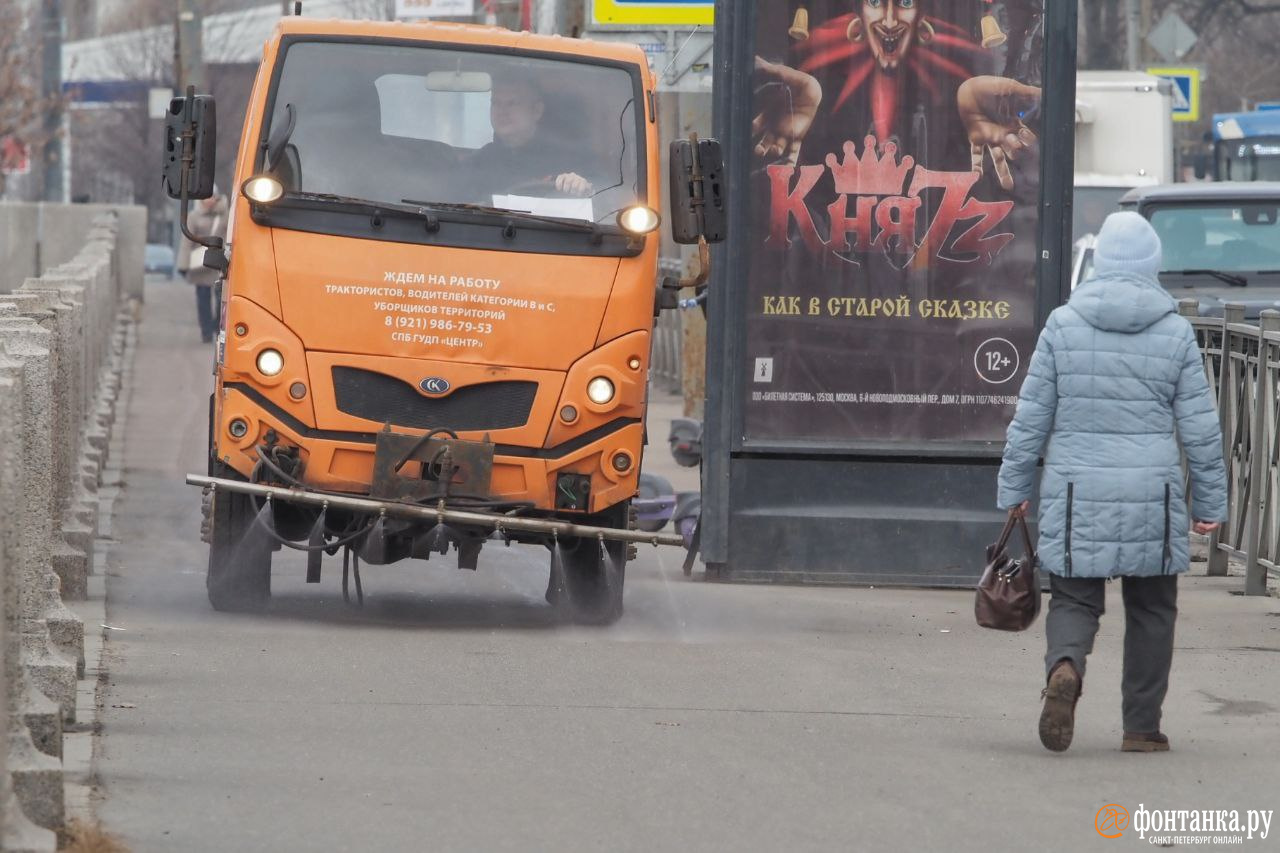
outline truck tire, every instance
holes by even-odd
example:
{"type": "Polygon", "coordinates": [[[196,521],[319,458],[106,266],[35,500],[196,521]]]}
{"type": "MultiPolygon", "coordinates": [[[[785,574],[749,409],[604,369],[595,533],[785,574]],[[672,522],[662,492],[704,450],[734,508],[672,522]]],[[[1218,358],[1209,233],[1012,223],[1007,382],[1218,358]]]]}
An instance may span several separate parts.
{"type": "MultiPolygon", "coordinates": [[[[215,610],[227,612],[255,611],[264,607],[270,599],[271,563],[272,548],[270,540],[264,531],[254,529],[257,508],[251,496],[215,490],[211,496],[207,518],[210,547],[206,584],[209,601],[215,610]]],[[[241,479],[234,471],[218,464],[220,478],[241,479]]]]}
{"type": "MultiPolygon", "coordinates": [[[[626,561],[629,557],[627,543],[606,541],[607,558],[602,554],[599,541],[593,538],[562,540],[560,555],[564,578],[563,600],[559,600],[553,589],[549,589],[547,598],[577,624],[601,626],[614,624],[622,616],[626,561]]],[[[629,505],[624,505],[585,522],[596,526],[615,527],[627,527],[629,505]]]]}

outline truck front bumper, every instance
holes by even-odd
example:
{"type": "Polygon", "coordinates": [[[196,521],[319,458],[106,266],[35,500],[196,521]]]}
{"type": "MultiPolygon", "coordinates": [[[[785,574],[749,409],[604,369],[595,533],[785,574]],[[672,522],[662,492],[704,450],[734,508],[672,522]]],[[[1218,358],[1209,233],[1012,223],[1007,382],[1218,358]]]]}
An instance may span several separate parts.
{"type": "MultiPolygon", "coordinates": [[[[216,457],[248,478],[258,460],[254,449],[273,431],[279,441],[300,447],[305,465],[304,483],[318,491],[367,495],[373,482],[376,434],[317,429],[306,425],[245,384],[225,385],[213,429],[216,457]],[[238,420],[244,425],[232,430],[232,424],[238,420]]],[[[556,482],[563,473],[591,477],[589,513],[599,513],[636,495],[644,433],[643,423],[633,418],[620,418],[550,448],[495,445],[490,495],[503,501],[532,503],[538,510],[556,509],[556,482]],[[629,459],[628,469],[622,472],[612,463],[619,455],[629,459]]],[[[480,441],[484,436],[463,432],[459,438],[480,441]]],[[[415,476],[416,461],[405,466],[404,474],[415,476]]],[[[416,431],[396,429],[399,434],[414,435],[416,431]]]]}

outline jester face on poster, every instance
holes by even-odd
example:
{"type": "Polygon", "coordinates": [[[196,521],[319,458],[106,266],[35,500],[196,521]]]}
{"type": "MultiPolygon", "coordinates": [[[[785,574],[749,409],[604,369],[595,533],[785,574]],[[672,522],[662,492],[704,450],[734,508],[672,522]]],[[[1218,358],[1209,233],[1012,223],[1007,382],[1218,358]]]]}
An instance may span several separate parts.
{"type": "MultiPolygon", "coordinates": [[[[749,278],[752,338],[776,362],[771,385],[811,385],[838,417],[828,423],[831,435],[882,435],[888,430],[998,438],[1008,414],[1006,395],[986,393],[1012,386],[1035,335],[1045,0],[792,0],[758,5],[750,128],[751,259],[749,278]],[[914,405],[840,406],[837,399],[863,399],[867,392],[877,399],[982,401],[943,412],[914,405]],[[973,367],[987,357],[1003,363],[1006,375],[973,367]],[[938,416],[964,420],[962,425],[921,426],[938,416]],[[996,339],[1000,354],[982,352],[996,339]]],[[[788,420],[800,431],[817,423],[799,407],[759,406],[769,434],[786,435],[788,420]]]]}
{"type": "MultiPolygon", "coordinates": [[[[1020,173],[1030,172],[1033,187],[1038,167],[1036,123],[1040,93],[1037,77],[1039,15],[1007,3],[912,0],[864,0],[854,4],[814,3],[794,7],[803,25],[825,10],[812,29],[797,26],[796,14],[760,24],[756,76],[755,154],[766,167],[774,192],[774,212],[795,216],[800,237],[814,248],[820,241],[835,253],[866,251],[865,228],[843,243],[810,226],[797,206],[812,195],[885,196],[918,200],[927,189],[950,191],[952,205],[984,197],[995,206],[982,208],[986,219],[960,256],[998,249],[983,242],[1001,233],[997,223],[1008,215],[1020,173]],[[974,191],[986,176],[1002,193],[974,191]],[[1003,27],[998,12],[1017,28],[1014,41],[1003,27]],[[915,188],[893,186],[899,176],[912,180],[915,188]]],[[[896,252],[912,248],[901,226],[894,237],[896,252]]],[[[935,241],[928,242],[936,257],[949,257],[935,241]]],[[[911,213],[916,204],[907,200],[892,206],[911,213]]],[[[781,217],[773,222],[774,237],[785,224],[781,217]]],[[[914,241],[914,249],[923,245],[928,229],[914,241]]]]}

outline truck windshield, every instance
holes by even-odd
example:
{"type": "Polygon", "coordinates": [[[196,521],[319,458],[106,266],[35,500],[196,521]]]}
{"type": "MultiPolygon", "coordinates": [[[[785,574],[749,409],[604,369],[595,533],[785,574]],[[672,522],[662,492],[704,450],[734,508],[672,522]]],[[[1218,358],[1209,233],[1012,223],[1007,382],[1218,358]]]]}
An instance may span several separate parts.
{"type": "Polygon", "coordinates": [[[1149,209],[1147,215],[1163,243],[1163,271],[1170,273],[1211,270],[1221,272],[1267,271],[1280,269],[1280,209],[1276,202],[1165,205],[1149,209]]]}
{"type": "Polygon", "coordinates": [[[1280,137],[1268,137],[1218,143],[1217,177],[1220,181],[1280,181],[1280,137]]]}
{"type": "Polygon", "coordinates": [[[375,202],[485,206],[585,221],[604,221],[623,208],[645,201],[641,150],[643,109],[637,77],[620,67],[513,54],[383,43],[300,42],[289,44],[276,86],[263,148],[274,172],[289,192],[339,196],[375,202]]]}

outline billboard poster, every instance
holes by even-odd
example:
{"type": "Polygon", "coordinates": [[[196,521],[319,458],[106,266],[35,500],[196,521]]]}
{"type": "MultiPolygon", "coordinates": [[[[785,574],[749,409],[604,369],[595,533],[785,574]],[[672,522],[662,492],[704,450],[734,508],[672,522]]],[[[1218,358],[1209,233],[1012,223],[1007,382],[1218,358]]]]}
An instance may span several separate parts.
{"type": "Polygon", "coordinates": [[[845,0],[761,3],[757,12],[750,152],[746,331],[744,342],[743,435],[748,442],[1002,442],[1037,335],[1036,280],[1040,197],[1039,148],[1045,0],[845,0]]]}

